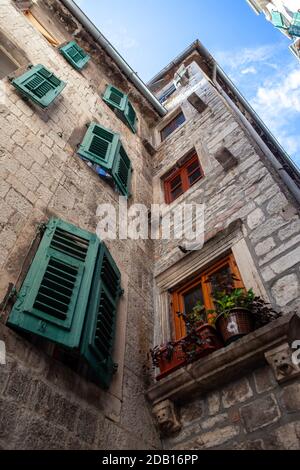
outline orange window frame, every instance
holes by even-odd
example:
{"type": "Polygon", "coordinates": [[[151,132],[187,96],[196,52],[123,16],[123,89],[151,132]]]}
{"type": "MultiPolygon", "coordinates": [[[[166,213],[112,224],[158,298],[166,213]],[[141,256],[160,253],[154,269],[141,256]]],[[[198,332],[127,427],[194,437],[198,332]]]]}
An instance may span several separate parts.
{"type": "Polygon", "coordinates": [[[183,194],[189,189],[204,176],[203,170],[200,164],[198,156],[196,153],[193,153],[189,159],[182,165],[178,169],[173,171],[164,181],[165,200],[168,205],[175,200],[183,194]],[[178,196],[174,197],[172,193],[176,187],[176,186],[172,188],[172,183],[180,176],[180,183],[177,187],[181,186],[182,192],[178,196]],[[200,169],[200,176],[191,183],[189,178],[200,169]],[[193,163],[197,163],[197,166],[189,173],[188,169],[193,163]]]}
{"type": "Polygon", "coordinates": [[[175,339],[176,340],[183,338],[186,334],[186,329],[184,321],[178,317],[177,312],[184,312],[184,294],[185,294],[198,285],[202,287],[203,299],[204,306],[207,310],[214,309],[214,305],[212,295],[212,287],[209,281],[209,277],[223,267],[228,265],[231,273],[234,277],[233,283],[235,288],[245,288],[237,265],[235,260],[233,254],[229,254],[229,255],[216,263],[206,270],[205,270],[191,280],[172,292],[172,314],[174,327],[175,339]]]}

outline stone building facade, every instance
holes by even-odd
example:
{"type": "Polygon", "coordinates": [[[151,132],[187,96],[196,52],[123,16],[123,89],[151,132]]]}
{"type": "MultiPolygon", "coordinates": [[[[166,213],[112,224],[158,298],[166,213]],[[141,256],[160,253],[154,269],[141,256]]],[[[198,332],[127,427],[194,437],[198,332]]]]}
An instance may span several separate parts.
{"type": "Polygon", "coordinates": [[[146,449],[299,448],[300,438],[299,367],[291,362],[291,345],[298,333],[300,247],[299,196],[299,173],[288,157],[198,40],[154,78],[146,87],[109,47],[99,44],[100,33],[81,17],[73,2],[52,0],[33,2],[0,0],[0,30],[1,48],[8,58],[7,74],[1,79],[1,129],[0,158],[1,162],[0,263],[1,320],[0,337],[6,348],[6,365],[0,365],[0,447],[8,449],[146,449]],[[113,358],[119,367],[106,391],[70,366],[70,360],[56,355],[52,345],[8,326],[7,322],[29,269],[33,265],[44,226],[53,216],[94,235],[98,223],[97,208],[99,204],[110,204],[118,211],[119,195],[105,177],[101,177],[77,155],[79,147],[92,121],[118,134],[133,167],[128,204],[163,204],[166,200],[166,182],[175,167],[180,168],[192,152],[201,166],[201,178],[167,206],[167,211],[176,211],[177,203],[192,202],[205,204],[204,246],[190,252],[179,240],[107,240],[106,245],[120,272],[123,293],[118,306],[113,358]],[[221,260],[231,255],[246,288],[251,288],[285,315],[233,344],[178,370],[157,382],[150,366],[149,349],[174,337],[174,325],[170,305],[171,293],[177,286],[221,260]],[[29,64],[42,64],[67,84],[49,108],[41,109],[21,96],[10,81],[26,71],[29,64]],[[137,116],[136,133],[129,128],[102,98],[109,84],[127,94],[137,116]],[[57,46],[74,40],[92,57],[82,71],[75,70],[59,52],[57,46]]]}

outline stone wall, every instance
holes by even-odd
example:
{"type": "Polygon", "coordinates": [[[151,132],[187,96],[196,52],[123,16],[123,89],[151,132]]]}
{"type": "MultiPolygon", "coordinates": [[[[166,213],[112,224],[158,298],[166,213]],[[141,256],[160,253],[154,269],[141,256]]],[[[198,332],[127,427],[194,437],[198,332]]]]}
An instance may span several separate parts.
{"type": "MultiPolygon", "coordinates": [[[[0,31],[19,47],[33,64],[42,63],[67,83],[65,90],[49,109],[44,111],[23,100],[7,79],[1,81],[2,90],[0,116],[1,209],[0,216],[0,299],[4,299],[9,283],[16,284],[25,275],[23,264],[30,261],[27,256],[39,224],[54,215],[87,230],[95,232],[98,221],[96,210],[99,203],[110,203],[117,207],[119,196],[76,155],[76,147],[81,141],[88,123],[95,121],[119,133],[134,168],[131,191],[133,196],[130,202],[152,203],[152,161],[142,145],[142,139],[149,134],[149,126],[156,115],[153,109],[126,78],[100,49],[90,50],[90,38],[86,38],[76,22],[71,22],[70,15],[55,15],[55,10],[48,11],[52,21],[66,17],[79,36],[81,45],[88,48],[93,58],[82,73],[77,72],[31,25],[11,0],[0,0],[0,31]],[[139,117],[139,129],[135,136],[100,99],[106,85],[112,82],[117,86],[124,83],[139,117]]],[[[105,392],[84,379],[5,326],[6,314],[1,314],[0,339],[6,342],[7,366],[0,366],[0,447],[26,449],[73,448],[157,448],[161,443],[153,423],[149,406],[144,397],[144,384],[147,379],[142,368],[152,342],[153,318],[151,294],[153,250],[151,241],[125,241],[107,242],[122,275],[122,286],[125,291],[119,314],[119,334],[116,340],[116,355],[119,359],[119,368],[109,392],[105,392]]],[[[60,31],[65,31],[65,41],[72,37],[66,25],[59,24],[60,31]]],[[[59,2],[47,2],[55,6],[59,2]]]]}
{"type": "Polygon", "coordinates": [[[164,449],[189,450],[225,449],[244,450],[298,450],[300,446],[300,382],[292,381],[279,387],[269,366],[264,366],[257,369],[252,373],[204,396],[196,398],[178,408],[182,425],[180,433],[164,441],[164,449]]]}

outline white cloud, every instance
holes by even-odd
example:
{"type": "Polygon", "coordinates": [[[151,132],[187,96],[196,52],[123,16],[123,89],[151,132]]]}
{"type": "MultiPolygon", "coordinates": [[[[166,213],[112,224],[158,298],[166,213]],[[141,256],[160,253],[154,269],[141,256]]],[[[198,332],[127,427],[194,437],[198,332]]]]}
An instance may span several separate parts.
{"type": "Polygon", "coordinates": [[[257,71],[255,67],[251,66],[252,67],[248,67],[242,70],[241,69],[241,74],[245,75],[250,74],[257,74],[257,71]]]}
{"type": "Polygon", "coordinates": [[[235,51],[227,51],[216,54],[220,63],[237,86],[247,98],[255,110],[288,153],[292,155],[293,159],[300,165],[300,75],[299,64],[293,57],[286,54],[287,45],[284,41],[270,45],[263,45],[256,48],[247,48],[235,51]]]}

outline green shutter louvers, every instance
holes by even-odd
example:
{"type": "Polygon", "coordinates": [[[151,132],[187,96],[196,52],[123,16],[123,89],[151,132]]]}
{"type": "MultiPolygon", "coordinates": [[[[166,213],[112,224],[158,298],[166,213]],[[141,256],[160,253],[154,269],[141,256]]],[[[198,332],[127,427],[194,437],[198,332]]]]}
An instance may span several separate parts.
{"type": "Polygon", "coordinates": [[[279,12],[277,11],[272,11],[272,22],[274,26],[280,29],[287,29],[288,27],[286,24],[284,16],[279,12]]]}
{"type": "Polygon", "coordinates": [[[72,41],[67,44],[61,47],[60,50],[61,53],[66,59],[75,69],[80,70],[85,66],[90,59],[90,56],[74,41],[72,41]]]}
{"type": "Polygon", "coordinates": [[[117,114],[124,123],[135,133],[136,131],[136,124],[137,118],[136,113],[126,94],[112,85],[108,85],[103,96],[103,100],[114,110],[117,111],[117,114]]]}
{"type": "Polygon", "coordinates": [[[121,194],[129,197],[132,167],[131,162],[120,140],[120,136],[96,123],[91,123],[80,146],[79,145],[78,153],[81,157],[88,160],[94,165],[98,165],[109,173],[112,177],[116,187],[121,194]]]}
{"type": "Polygon", "coordinates": [[[119,140],[119,135],[95,123],[91,123],[78,150],[78,154],[95,164],[97,164],[107,170],[111,170],[117,149],[119,140]]]}
{"type": "Polygon", "coordinates": [[[118,149],[115,160],[114,161],[114,165],[112,170],[112,174],[116,185],[120,193],[125,196],[130,197],[130,187],[132,168],[130,160],[124,148],[120,142],[118,149]]]}
{"type": "Polygon", "coordinates": [[[67,84],[61,80],[43,66],[43,65],[39,64],[32,67],[29,70],[19,77],[12,80],[13,86],[25,96],[33,101],[41,107],[45,108],[51,104],[54,100],[62,91],[67,84]]]}
{"type": "Polygon", "coordinates": [[[288,30],[289,34],[293,37],[300,37],[300,12],[298,12],[293,15],[293,19],[290,26],[288,30]]]}
{"type": "Polygon", "coordinates": [[[90,296],[87,315],[81,343],[81,353],[88,363],[93,372],[93,378],[105,388],[109,387],[114,372],[116,368],[112,358],[112,351],[115,334],[117,306],[121,293],[121,275],[112,257],[103,242],[100,247],[92,285],[92,295],[90,296]]]}
{"type": "Polygon", "coordinates": [[[80,340],[87,307],[90,289],[100,242],[96,235],[80,229],[59,219],[51,219],[47,225],[40,244],[26,277],[17,296],[17,300],[11,312],[7,323],[10,327],[32,333],[69,348],[79,348],[80,340]]]}

